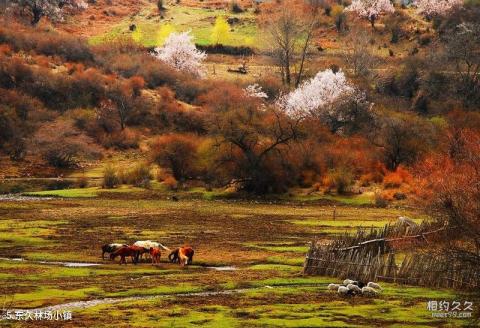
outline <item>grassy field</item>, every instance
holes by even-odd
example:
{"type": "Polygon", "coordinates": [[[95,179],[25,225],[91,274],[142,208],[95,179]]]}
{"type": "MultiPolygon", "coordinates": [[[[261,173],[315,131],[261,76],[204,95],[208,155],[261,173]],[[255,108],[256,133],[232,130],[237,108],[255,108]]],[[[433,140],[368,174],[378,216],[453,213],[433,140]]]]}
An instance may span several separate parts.
{"type": "Polygon", "coordinates": [[[117,24],[111,27],[109,31],[90,37],[88,41],[92,44],[96,44],[120,38],[132,38],[137,42],[145,46],[150,47],[162,45],[165,38],[172,31],[179,32],[190,31],[194,37],[195,43],[202,45],[209,45],[215,43],[212,37],[212,33],[215,23],[216,17],[233,18],[238,19],[238,22],[231,27],[223,44],[237,46],[258,46],[257,33],[257,28],[254,15],[250,12],[238,13],[232,13],[224,10],[214,9],[195,8],[172,4],[168,6],[165,12],[161,15],[159,15],[155,5],[146,7],[133,17],[129,17],[117,24]],[[137,29],[133,34],[129,29],[130,24],[135,24],[137,29]]]}
{"type": "MultiPolygon", "coordinates": [[[[29,309],[58,305],[62,308],[70,308],[73,313],[73,321],[55,322],[54,326],[87,327],[179,327],[194,326],[217,327],[254,327],[277,326],[281,327],[348,326],[449,326],[467,322],[460,319],[446,321],[432,318],[426,307],[427,301],[433,299],[453,299],[459,296],[448,290],[435,290],[386,284],[383,293],[377,298],[345,299],[326,291],[326,284],[335,282],[335,278],[302,276],[303,257],[311,239],[319,236],[328,240],[334,233],[354,229],[358,226],[379,227],[403,214],[419,219],[421,215],[402,209],[381,209],[346,205],[337,207],[337,219],[333,221],[331,215],[333,207],[296,202],[275,204],[241,201],[214,201],[182,198],[177,202],[157,198],[140,190],[133,192],[96,193],[89,189],[84,190],[56,191],[57,195],[70,197],[30,201],[0,201],[0,287],[9,307],[29,309]],[[100,258],[100,246],[109,242],[131,243],[143,239],[158,240],[172,248],[187,243],[195,247],[194,265],[184,268],[166,262],[166,254],[162,254],[162,263],[156,267],[146,263],[122,266],[100,258]]],[[[6,322],[7,326],[29,326],[28,323],[6,322]]],[[[52,325],[47,321],[34,323],[38,327],[52,325]]]]}

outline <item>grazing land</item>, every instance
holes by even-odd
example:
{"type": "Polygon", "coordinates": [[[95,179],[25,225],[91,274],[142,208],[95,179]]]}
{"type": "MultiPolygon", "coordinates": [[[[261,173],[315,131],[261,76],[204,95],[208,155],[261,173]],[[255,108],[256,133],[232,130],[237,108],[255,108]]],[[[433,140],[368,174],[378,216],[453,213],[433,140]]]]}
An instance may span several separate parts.
{"type": "MultiPolygon", "coordinates": [[[[337,204],[336,220],[332,219],[333,204],[305,203],[296,201],[271,204],[267,202],[212,200],[186,198],[176,202],[166,199],[167,195],[157,195],[142,190],[130,193],[106,192],[91,198],[70,191],[61,198],[0,202],[0,235],[1,241],[0,278],[3,295],[13,308],[33,309],[70,303],[74,321],[60,323],[65,326],[80,327],[136,326],[141,327],[230,326],[356,326],[360,324],[372,326],[449,326],[453,321],[433,320],[426,308],[429,299],[453,299],[456,295],[451,291],[385,284],[383,293],[377,298],[358,297],[346,299],[326,290],[326,285],[336,280],[328,277],[308,277],[302,275],[303,260],[310,241],[315,238],[329,239],[334,233],[353,231],[359,227],[378,227],[395,220],[400,215],[408,215],[417,220],[423,217],[410,209],[381,209],[337,204]],[[196,248],[193,265],[182,268],[175,264],[167,263],[166,254],[162,254],[162,263],[157,266],[146,263],[124,265],[101,259],[101,245],[112,241],[129,243],[146,239],[157,240],[170,247],[189,244],[196,248]]],[[[36,326],[48,326],[48,322],[37,322],[36,326]]]]}

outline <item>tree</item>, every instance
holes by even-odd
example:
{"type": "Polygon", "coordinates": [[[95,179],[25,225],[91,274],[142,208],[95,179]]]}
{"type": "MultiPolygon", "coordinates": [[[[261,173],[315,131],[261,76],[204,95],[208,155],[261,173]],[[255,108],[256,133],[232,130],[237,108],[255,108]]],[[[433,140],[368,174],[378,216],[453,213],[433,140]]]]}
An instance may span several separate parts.
{"type": "Polygon", "coordinates": [[[416,161],[433,146],[433,126],[417,117],[390,113],[383,116],[380,120],[380,124],[379,133],[376,138],[372,138],[374,143],[378,146],[383,149],[384,162],[387,168],[393,171],[397,169],[400,164],[412,164],[416,161]]]}
{"type": "Polygon", "coordinates": [[[463,128],[459,129],[453,128],[448,134],[448,140],[444,149],[437,153],[430,156],[419,165],[418,176],[418,183],[422,204],[430,214],[446,227],[447,231],[446,236],[443,240],[446,251],[460,257],[464,261],[480,265],[480,149],[480,134],[475,130],[463,128]],[[455,151],[451,152],[453,147],[455,151]]]}
{"type": "Polygon", "coordinates": [[[194,166],[196,159],[196,155],[198,144],[197,142],[198,138],[189,135],[175,134],[169,134],[157,138],[150,147],[150,153],[151,161],[162,167],[170,169],[176,180],[182,181],[188,178],[192,178],[196,171],[194,166]]]}
{"type": "Polygon", "coordinates": [[[88,7],[87,3],[82,0],[10,0],[9,6],[13,9],[18,9],[21,13],[28,12],[31,17],[31,24],[34,25],[38,24],[42,17],[47,17],[53,20],[63,20],[63,11],[65,8],[80,9],[84,9],[88,7]]]}
{"type": "Polygon", "coordinates": [[[287,148],[291,143],[300,136],[300,120],[286,116],[282,111],[272,106],[258,108],[261,100],[255,97],[248,97],[243,90],[232,86],[225,86],[210,91],[203,99],[208,109],[212,111],[209,121],[209,133],[216,139],[218,149],[222,151],[222,156],[217,160],[224,166],[231,165],[231,175],[243,184],[246,191],[261,194],[274,191],[280,191],[284,182],[281,177],[285,171],[287,148]]]}
{"type": "Polygon", "coordinates": [[[145,83],[142,77],[135,76],[124,82],[120,80],[116,80],[107,90],[107,95],[111,102],[107,101],[105,104],[107,107],[113,105],[117,112],[120,125],[122,130],[125,128],[127,120],[132,113],[136,107],[139,107],[136,101],[141,95],[141,90],[144,86],[145,83]]]}
{"type": "Polygon", "coordinates": [[[355,89],[352,85],[348,83],[344,74],[341,70],[335,73],[329,69],[318,73],[315,77],[301,85],[300,87],[288,94],[280,98],[279,104],[289,116],[301,119],[310,118],[317,118],[330,128],[332,132],[339,132],[350,124],[355,124],[359,118],[366,115],[369,116],[371,105],[366,100],[365,94],[355,89]]]}
{"type": "Polygon", "coordinates": [[[455,65],[458,78],[458,92],[465,104],[474,107],[480,104],[480,21],[475,20],[465,22],[456,26],[449,30],[445,37],[446,41],[447,59],[455,65]]]}
{"type": "Polygon", "coordinates": [[[198,50],[192,41],[192,37],[189,32],[177,33],[173,32],[168,36],[163,47],[155,48],[157,58],[177,70],[186,72],[196,76],[201,76],[204,74],[202,66],[202,62],[206,57],[206,53],[198,50]]]}
{"type": "Polygon", "coordinates": [[[215,24],[212,30],[211,39],[212,42],[217,45],[220,44],[224,44],[229,40],[230,36],[230,27],[228,23],[224,17],[220,16],[219,15],[216,19],[215,24]]]}
{"type": "Polygon", "coordinates": [[[378,61],[376,57],[369,51],[369,47],[371,38],[369,34],[364,30],[355,30],[357,31],[352,31],[347,39],[348,49],[345,50],[345,60],[348,65],[353,71],[354,75],[359,76],[367,76],[371,73],[371,69],[376,65],[378,61]]]}
{"type": "Polygon", "coordinates": [[[418,12],[422,14],[429,19],[435,16],[441,15],[445,15],[447,14],[456,8],[463,6],[465,0],[417,0],[413,3],[418,7],[418,12]]]}
{"type": "Polygon", "coordinates": [[[272,54],[281,71],[282,82],[287,85],[292,84],[292,70],[296,70],[295,87],[299,85],[303,76],[305,68],[305,62],[311,47],[315,32],[318,25],[318,7],[311,5],[299,6],[291,0],[285,1],[277,8],[276,6],[273,12],[265,12],[261,18],[267,35],[268,41],[271,45],[272,54]]]}
{"type": "Polygon", "coordinates": [[[393,13],[395,10],[390,0],[353,0],[350,6],[345,9],[355,13],[360,17],[365,18],[369,20],[373,28],[375,28],[375,23],[379,16],[388,13],[393,13]]]}

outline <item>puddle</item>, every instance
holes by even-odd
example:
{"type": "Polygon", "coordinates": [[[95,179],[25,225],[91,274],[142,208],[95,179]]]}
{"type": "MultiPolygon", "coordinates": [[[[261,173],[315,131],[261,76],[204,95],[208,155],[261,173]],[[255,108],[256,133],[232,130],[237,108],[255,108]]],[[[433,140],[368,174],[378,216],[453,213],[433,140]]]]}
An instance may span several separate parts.
{"type": "Polygon", "coordinates": [[[210,269],[217,271],[234,271],[238,270],[238,268],[234,266],[222,266],[218,267],[210,266],[205,268],[210,269]]]}
{"type": "Polygon", "coordinates": [[[0,260],[11,261],[24,262],[41,264],[52,265],[58,265],[66,267],[90,267],[102,265],[99,263],[94,263],[74,262],[70,262],[50,261],[41,261],[29,260],[21,258],[8,258],[0,257],[0,260]]]}
{"type": "Polygon", "coordinates": [[[28,196],[24,196],[17,194],[3,194],[5,195],[0,195],[0,201],[40,201],[51,200],[55,198],[49,197],[42,197],[28,196]]]}

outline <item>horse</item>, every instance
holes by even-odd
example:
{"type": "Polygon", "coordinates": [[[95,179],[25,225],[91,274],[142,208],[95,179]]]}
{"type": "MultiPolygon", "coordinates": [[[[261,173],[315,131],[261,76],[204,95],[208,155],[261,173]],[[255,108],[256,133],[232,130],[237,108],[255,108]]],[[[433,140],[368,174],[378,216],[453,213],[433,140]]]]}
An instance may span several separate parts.
{"type": "Polygon", "coordinates": [[[141,247],[135,246],[125,246],[127,247],[122,247],[109,255],[111,260],[116,260],[114,259],[118,256],[122,257],[119,264],[121,265],[122,263],[127,264],[126,259],[127,256],[130,256],[133,264],[137,264],[138,262],[139,257],[140,253],[145,251],[145,249],[141,247]]]}
{"type": "Polygon", "coordinates": [[[157,248],[151,247],[149,251],[152,261],[152,265],[160,263],[160,261],[161,253],[160,248],[157,248]]]}
{"type": "Polygon", "coordinates": [[[193,263],[193,259],[194,251],[192,247],[188,246],[184,246],[176,249],[171,252],[168,257],[171,263],[178,263],[183,266],[193,263]]]}
{"type": "Polygon", "coordinates": [[[147,241],[137,241],[132,245],[134,246],[141,247],[145,249],[145,251],[140,253],[140,258],[142,258],[144,253],[150,254],[149,253],[150,248],[161,248],[167,251],[169,251],[171,250],[160,243],[149,240],[145,240],[147,241]]]}
{"type": "Polygon", "coordinates": [[[127,247],[129,245],[117,243],[109,243],[111,244],[106,244],[102,246],[102,258],[104,261],[104,254],[106,253],[110,254],[123,247],[127,247]]]}

